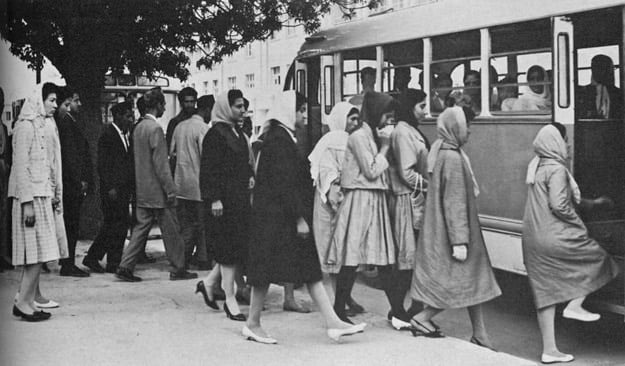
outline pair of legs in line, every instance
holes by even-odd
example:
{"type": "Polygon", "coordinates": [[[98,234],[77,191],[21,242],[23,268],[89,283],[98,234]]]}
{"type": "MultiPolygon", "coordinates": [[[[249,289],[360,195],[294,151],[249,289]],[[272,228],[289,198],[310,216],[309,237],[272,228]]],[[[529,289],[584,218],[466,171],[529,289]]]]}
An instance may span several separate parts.
{"type": "MultiPolygon", "coordinates": [[[[472,337],[480,343],[480,344],[492,349],[492,345],[485,327],[482,306],[483,305],[480,304],[467,307],[473,330],[472,337]]],[[[436,331],[436,327],[429,320],[444,310],[428,306],[425,306],[424,309],[413,317],[411,322],[416,329],[425,333],[430,333],[436,331]]]]}
{"type": "MultiPolygon", "coordinates": [[[[352,325],[341,320],[334,311],[324,287],[321,281],[311,282],[306,284],[310,295],[312,299],[318,307],[323,318],[326,328],[345,329],[352,327],[352,325]]],[[[252,286],[251,304],[247,323],[247,327],[253,332],[259,336],[264,337],[268,337],[261,324],[261,314],[269,287],[269,283],[265,285],[257,286],[252,286]]]]}
{"type": "Polygon", "coordinates": [[[23,265],[23,269],[19,292],[16,304],[17,308],[24,313],[28,314],[32,314],[36,311],[38,311],[34,304],[39,287],[39,282],[42,264],[42,263],[23,265]]]}
{"type": "MultiPolygon", "coordinates": [[[[555,317],[556,305],[551,305],[538,309],[537,310],[537,318],[542,337],[543,351],[542,353],[550,356],[561,357],[566,355],[564,353],[560,352],[556,344],[555,335],[555,317]]],[[[587,296],[583,296],[578,298],[577,298],[570,301],[566,308],[577,313],[587,313],[587,310],[583,309],[582,304],[587,296]]]]}

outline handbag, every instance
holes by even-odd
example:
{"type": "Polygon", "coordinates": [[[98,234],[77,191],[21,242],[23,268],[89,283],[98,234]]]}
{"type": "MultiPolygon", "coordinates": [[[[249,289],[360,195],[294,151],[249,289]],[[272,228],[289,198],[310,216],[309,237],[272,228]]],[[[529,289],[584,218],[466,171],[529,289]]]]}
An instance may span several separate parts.
{"type": "Polygon", "coordinates": [[[412,212],[412,224],[414,230],[419,230],[422,228],[424,215],[425,215],[425,203],[426,199],[425,195],[425,191],[423,187],[423,178],[419,175],[415,183],[415,186],[413,190],[410,195],[410,200],[412,212]]]}

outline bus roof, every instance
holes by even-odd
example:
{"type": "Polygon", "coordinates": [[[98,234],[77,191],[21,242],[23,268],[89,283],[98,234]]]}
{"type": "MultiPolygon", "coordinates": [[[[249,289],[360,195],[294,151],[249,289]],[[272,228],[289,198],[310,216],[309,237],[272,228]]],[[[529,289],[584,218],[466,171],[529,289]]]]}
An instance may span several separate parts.
{"type": "Polygon", "coordinates": [[[373,16],[320,31],[308,37],[298,52],[298,59],[333,53],[339,51],[369,47],[421,38],[526,21],[616,6],[625,5],[624,0],[487,0],[439,0],[432,3],[373,16]]]}

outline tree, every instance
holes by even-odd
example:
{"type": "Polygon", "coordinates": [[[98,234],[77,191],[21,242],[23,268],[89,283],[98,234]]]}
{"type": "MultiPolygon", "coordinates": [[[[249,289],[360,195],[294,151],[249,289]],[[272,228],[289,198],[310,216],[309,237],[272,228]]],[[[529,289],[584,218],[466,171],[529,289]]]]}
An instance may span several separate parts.
{"type": "Polygon", "coordinates": [[[266,39],[281,28],[286,20],[290,18],[310,32],[318,28],[322,16],[328,12],[333,4],[337,4],[347,18],[356,7],[374,7],[380,0],[0,0],[0,36],[11,43],[11,52],[28,63],[32,69],[41,69],[45,58],[56,67],[69,85],[80,92],[84,107],[84,116],[88,126],[87,135],[93,149],[100,130],[99,98],[107,72],[120,73],[127,69],[133,74],[151,77],[160,74],[178,78],[183,81],[189,76],[189,54],[196,51],[202,55],[197,64],[208,68],[252,41],[266,39]]]}

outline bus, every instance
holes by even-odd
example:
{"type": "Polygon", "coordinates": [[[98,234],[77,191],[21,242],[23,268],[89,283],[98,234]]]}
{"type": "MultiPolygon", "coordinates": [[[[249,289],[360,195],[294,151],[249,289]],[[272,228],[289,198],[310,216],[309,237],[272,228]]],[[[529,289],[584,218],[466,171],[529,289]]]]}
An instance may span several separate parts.
{"type": "MultiPolygon", "coordinates": [[[[152,88],[157,87],[161,87],[165,97],[166,107],[164,114],[158,121],[164,131],[166,131],[167,123],[179,113],[179,106],[176,98],[180,88],[170,85],[170,78],[159,76],[150,79],[144,76],[138,76],[126,73],[120,74],[116,74],[108,73],[105,77],[105,84],[103,92],[101,94],[101,110],[103,123],[112,123],[113,117],[110,111],[110,107],[115,104],[123,101],[130,100],[136,107],[136,100],[146,92],[152,88]]],[[[135,113],[136,121],[138,121],[139,114],[135,107],[135,113]]]]}
{"type": "MultiPolygon", "coordinates": [[[[376,91],[393,93],[395,76],[408,75],[408,87],[424,90],[428,95],[428,115],[421,129],[432,142],[436,137],[436,109],[434,99],[458,91],[470,95],[478,114],[471,127],[471,139],[466,148],[482,190],[478,202],[483,232],[493,267],[525,276],[521,244],[522,221],[527,193],[525,178],[527,166],[533,155],[532,141],[541,127],[554,121],[565,125],[572,150],[572,171],[585,197],[609,196],[615,203],[614,208],[581,215],[591,234],[623,265],[625,250],[625,122],[623,92],[612,104],[614,114],[602,117],[587,113],[581,96],[591,82],[591,60],[598,55],[605,55],[612,61],[614,86],[625,86],[625,73],[622,65],[625,58],[625,0],[518,1],[514,0],[438,0],[419,6],[393,11],[322,30],[306,38],[297,55],[285,80],[285,90],[295,90],[307,96],[309,129],[312,144],[325,132],[323,126],[334,104],[361,93],[360,70],[369,66],[376,70],[376,91]],[[532,94],[531,90],[538,90],[548,99],[539,108],[514,102],[532,94]],[[530,74],[539,67],[545,76],[538,80],[530,74]],[[470,73],[478,76],[471,85],[463,79],[470,73]]],[[[625,315],[625,298],[622,277],[588,299],[599,310],[625,315]]]]}

